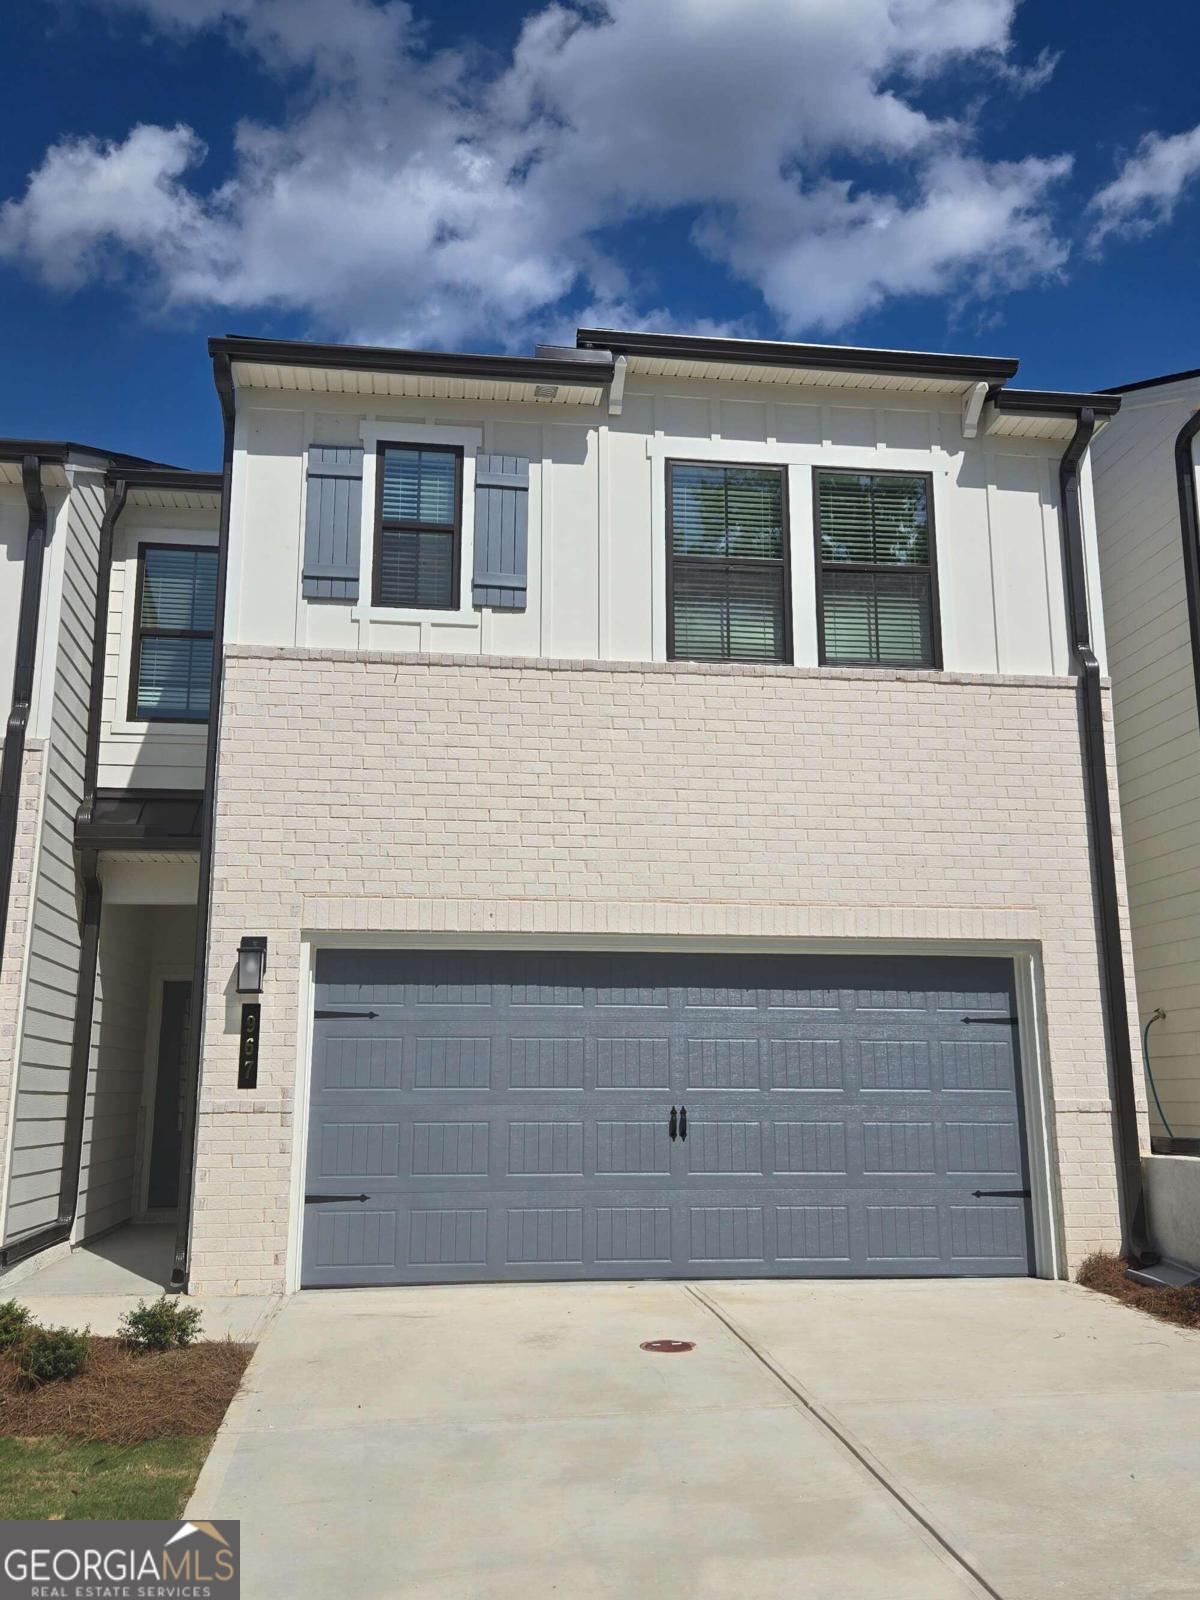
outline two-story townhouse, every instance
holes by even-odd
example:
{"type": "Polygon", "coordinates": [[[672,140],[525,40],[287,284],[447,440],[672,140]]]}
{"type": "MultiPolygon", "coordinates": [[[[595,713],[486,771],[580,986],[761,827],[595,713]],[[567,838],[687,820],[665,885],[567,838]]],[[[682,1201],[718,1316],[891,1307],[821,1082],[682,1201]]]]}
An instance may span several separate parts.
{"type": "Polygon", "coordinates": [[[418,353],[230,338],[211,343],[226,422],[229,492],[223,505],[219,733],[199,895],[209,931],[194,1133],[194,1203],[181,1207],[178,1276],[207,1291],[492,1278],[1061,1272],[1091,1249],[1125,1243],[1145,1251],[1118,840],[1110,816],[1110,744],[1087,443],[1119,405],[1116,398],[1015,391],[1004,360],[582,330],[575,350],[540,348],[533,358],[418,353]]]}
{"type": "Polygon", "coordinates": [[[1200,519],[1197,514],[1196,437],[1200,430],[1200,371],[1192,370],[1134,382],[1113,391],[1122,398],[1122,412],[1095,447],[1096,508],[1111,672],[1121,815],[1126,846],[1130,918],[1155,1155],[1146,1163],[1159,1230],[1167,1250],[1200,1265],[1200,1022],[1200,987],[1195,979],[1200,952],[1200,519]]]}
{"type": "Polygon", "coordinates": [[[178,643],[181,569],[197,545],[214,571],[219,479],[87,446],[0,439],[0,525],[7,559],[0,573],[0,675],[14,684],[0,764],[0,1088],[0,1236],[5,1267],[53,1245],[82,1240],[161,1206],[172,1219],[176,1212],[178,1119],[163,1103],[167,1091],[179,1092],[181,1038],[164,1066],[146,1022],[171,1010],[168,974],[188,989],[195,960],[196,863],[207,726],[211,639],[178,643]]]}
{"type": "Polygon", "coordinates": [[[175,1282],[199,1291],[250,1292],[335,1284],[728,1275],[1061,1274],[1093,1248],[1149,1257],[1139,1164],[1145,1116],[1137,1085],[1088,444],[1120,407],[1116,397],[1014,390],[1015,361],[582,329],[575,348],[539,347],[533,357],[450,354],[229,338],[210,342],[226,437],[217,528],[215,483],[118,521],[96,742],[106,800],[79,824],[104,886],[97,989],[126,990],[129,1049],[98,1052],[95,1097],[109,1072],[128,1111],[140,1042],[142,1112],[112,1123],[111,1156],[136,1174],[142,1215],[177,1193],[175,1282]],[[146,559],[159,545],[191,550],[188,572],[146,559]],[[142,606],[147,587],[174,618],[165,631],[142,606]],[[158,1186],[152,1173],[159,1131],[173,1127],[158,1186]],[[174,696],[156,716],[155,660],[174,696]]]}

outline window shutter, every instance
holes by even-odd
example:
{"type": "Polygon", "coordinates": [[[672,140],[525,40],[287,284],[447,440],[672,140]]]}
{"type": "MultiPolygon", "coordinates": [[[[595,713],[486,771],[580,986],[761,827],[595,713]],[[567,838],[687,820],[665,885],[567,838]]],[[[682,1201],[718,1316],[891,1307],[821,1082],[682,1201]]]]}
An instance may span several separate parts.
{"type": "Polygon", "coordinates": [[[474,606],[522,610],[527,604],[529,461],[522,458],[494,455],[476,456],[473,598],[474,606]]]}
{"type": "Polygon", "coordinates": [[[358,599],[363,457],[362,446],[311,446],[308,453],[307,506],[303,575],[303,597],[310,599],[354,601],[358,599]]]}

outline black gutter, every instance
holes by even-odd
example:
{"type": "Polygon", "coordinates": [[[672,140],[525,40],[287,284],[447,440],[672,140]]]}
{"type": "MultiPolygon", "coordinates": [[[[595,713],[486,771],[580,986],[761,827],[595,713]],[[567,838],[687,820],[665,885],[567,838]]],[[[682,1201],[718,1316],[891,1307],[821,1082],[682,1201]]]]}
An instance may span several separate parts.
{"type": "Polygon", "coordinates": [[[82,799],[76,815],[76,871],[81,893],[80,946],[64,1126],[63,1153],[56,1219],[16,1238],[0,1252],[0,1265],[6,1267],[70,1237],[76,1216],[90,1058],[102,899],[97,850],[78,846],[79,825],[90,822],[95,798],[103,699],[113,539],[115,527],[126,502],[126,485],[118,479],[102,520],[98,543],[97,581],[93,620],[91,671],[82,781],[82,799]]]}
{"type": "Polygon", "coordinates": [[[1193,443],[1200,430],[1200,411],[1196,411],[1187,420],[1176,436],[1174,452],[1183,564],[1194,684],[1198,717],[1200,717],[1200,509],[1197,502],[1196,477],[1193,443]]]}
{"type": "Polygon", "coordinates": [[[577,346],[619,355],[751,365],[845,371],[1002,384],[1017,373],[1019,361],[1008,358],[720,338],[583,328],[577,330],[577,346]]]}
{"type": "Polygon", "coordinates": [[[424,351],[266,339],[232,335],[208,340],[209,355],[247,363],[382,373],[394,372],[416,375],[469,377],[534,384],[603,386],[612,380],[614,367],[612,356],[598,355],[590,362],[581,365],[577,358],[566,359],[424,351]]]}
{"type": "Polygon", "coordinates": [[[177,1292],[187,1292],[190,1261],[190,1230],[197,1130],[197,1111],[203,1048],[209,925],[211,907],[220,711],[223,694],[224,637],[236,406],[230,354],[217,346],[231,341],[210,341],[215,385],[223,419],[223,444],[212,672],[200,833],[199,868],[188,1056],[184,1078],[175,1248],[171,1284],[177,1292]]]}
{"type": "Polygon", "coordinates": [[[118,472],[124,467],[186,471],[150,459],[71,441],[27,440],[0,437],[0,461],[16,461],[29,454],[36,455],[45,462],[64,464],[69,457],[84,455],[94,457],[97,461],[118,472]]]}
{"type": "Polygon", "coordinates": [[[109,482],[123,481],[129,490],[174,490],[183,492],[220,494],[222,486],[222,475],[216,471],[211,473],[166,467],[115,469],[109,473],[109,482]]]}
{"type": "Polygon", "coordinates": [[[1094,653],[1087,595],[1080,484],[1080,466],[1097,427],[1097,412],[1089,404],[1079,407],[1076,429],[1060,461],[1059,480],[1069,625],[1073,652],[1079,668],[1079,707],[1084,773],[1096,897],[1102,998],[1107,1036],[1121,1188],[1125,1254],[1132,1267],[1152,1266],[1160,1259],[1150,1243],[1145,1199],[1124,962],[1121,939],[1119,881],[1115,855],[1104,725],[1100,665],[1094,653]]]}
{"type": "Polygon", "coordinates": [[[1116,414],[1121,404],[1120,396],[1104,392],[1093,393],[1064,391],[997,389],[987,396],[998,412],[1034,416],[1062,417],[1077,420],[1082,408],[1088,408],[1095,416],[1106,418],[1116,414]]]}
{"type": "Polygon", "coordinates": [[[0,968],[4,961],[17,830],[24,751],[32,697],[48,523],[48,513],[42,478],[43,457],[32,453],[21,457],[22,482],[28,511],[28,522],[19,611],[12,696],[0,766],[0,968]]]}

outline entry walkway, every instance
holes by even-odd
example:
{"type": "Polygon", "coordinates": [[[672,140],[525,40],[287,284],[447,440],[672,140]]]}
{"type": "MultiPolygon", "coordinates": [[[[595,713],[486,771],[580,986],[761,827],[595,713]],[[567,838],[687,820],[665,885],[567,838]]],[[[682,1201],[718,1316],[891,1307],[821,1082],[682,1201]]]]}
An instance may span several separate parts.
{"type": "MultiPolygon", "coordinates": [[[[35,1260],[18,1266],[11,1275],[0,1277],[0,1299],[16,1298],[42,1323],[90,1327],[92,1332],[103,1336],[115,1333],[121,1317],[142,1299],[153,1300],[169,1289],[175,1238],[173,1224],[129,1224],[66,1252],[51,1253],[45,1264],[35,1260]]],[[[188,1301],[202,1310],[202,1336],[255,1341],[279,1303],[276,1297],[200,1297],[188,1301]]]]}

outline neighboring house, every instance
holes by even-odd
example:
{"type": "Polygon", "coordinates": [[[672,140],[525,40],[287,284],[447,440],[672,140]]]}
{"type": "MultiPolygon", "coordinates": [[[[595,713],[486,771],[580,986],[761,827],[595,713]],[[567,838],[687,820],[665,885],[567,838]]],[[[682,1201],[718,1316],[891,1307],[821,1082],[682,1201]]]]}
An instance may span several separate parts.
{"type": "Polygon", "coordinates": [[[77,1241],[159,1208],[176,1215],[179,1158],[169,1148],[179,1131],[166,1099],[179,1090],[182,1038],[169,1068],[146,1029],[186,1028],[186,998],[195,961],[196,867],[203,780],[212,626],[210,589],[208,635],[176,643],[191,561],[214,562],[220,479],[75,444],[0,439],[0,524],[7,558],[0,574],[0,673],[15,684],[0,767],[0,905],[5,917],[0,959],[0,1148],[4,1153],[0,1224],[5,1265],[66,1238],[77,1241]]]}
{"type": "Polygon", "coordinates": [[[1095,446],[1096,505],[1111,669],[1120,797],[1139,1005],[1158,1102],[1151,1098],[1150,1114],[1156,1149],[1200,1153],[1200,732],[1200,528],[1197,523],[1195,436],[1200,429],[1200,370],[1129,384],[1120,389],[1122,412],[1095,446]]]}
{"type": "MultiPolygon", "coordinates": [[[[1010,389],[1015,361],[583,330],[574,349],[541,348],[529,359],[222,338],[210,343],[226,432],[220,529],[181,509],[140,542],[216,547],[214,558],[142,572],[175,619],[169,643],[136,628],[130,574],[113,586],[100,772],[112,785],[187,792],[167,802],[175,843],[198,847],[198,886],[164,843],[144,794],[84,828],[102,878],[131,882],[112,959],[133,1020],[152,994],[148,1057],[177,1062],[179,1283],[213,1293],[495,1278],[1063,1273],[1093,1248],[1145,1250],[1139,1162],[1145,1118],[1133,1053],[1123,895],[1087,447],[1118,399],[1010,389]],[[160,905],[197,909],[202,1017],[168,995],[160,905]],[[152,698],[159,650],[175,701],[139,717],[137,681],[152,698]],[[209,648],[220,662],[207,743],[198,716],[209,648]],[[127,830],[120,862],[95,829],[127,830]]],[[[160,1119],[147,1115],[141,1156],[132,1115],[107,1157],[152,1168],[160,1119]]]]}

